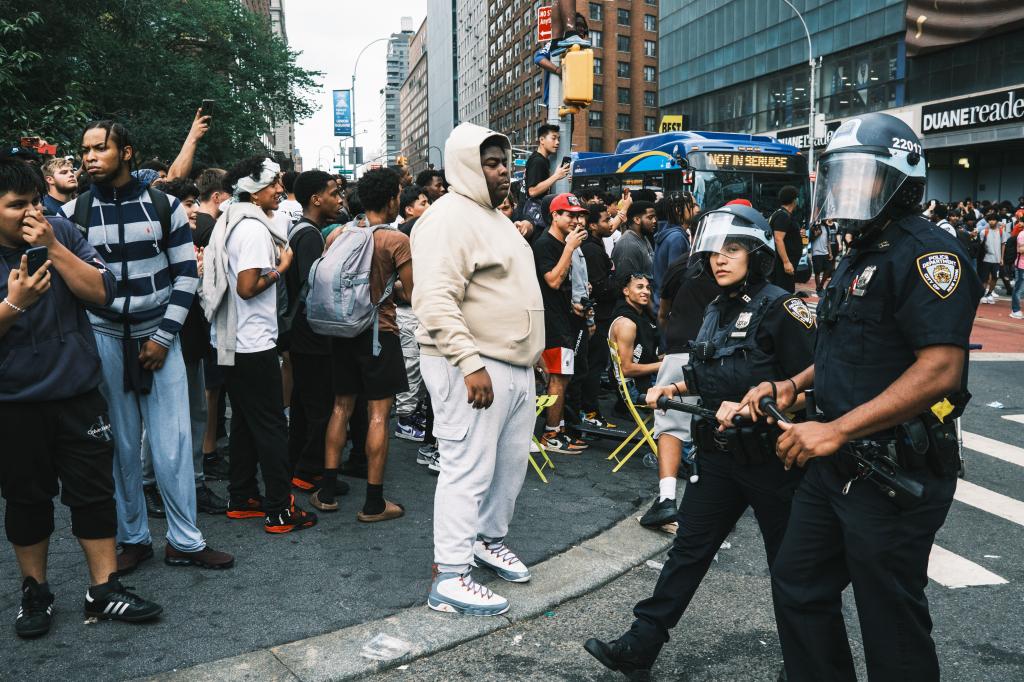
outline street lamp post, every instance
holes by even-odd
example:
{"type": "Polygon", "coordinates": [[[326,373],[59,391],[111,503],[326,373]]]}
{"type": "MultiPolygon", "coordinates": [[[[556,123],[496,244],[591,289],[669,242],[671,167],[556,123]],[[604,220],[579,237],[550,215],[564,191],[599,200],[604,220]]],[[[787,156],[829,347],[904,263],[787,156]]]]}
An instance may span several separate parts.
{"type": "Polygon", "coordinates": [[[434,145],[428,145],[428,165],[431,163],[430,158],[430,150],[437,150],[440,158],[440,162],[443,167],[444,157],[443,152],[438,146],[434,145]]]}
{"type": "MultiPolygon", "coordinates": [[[[359,60],[366,49],[379,42],[389,41],[389,38],[380,38],[372,40],[361,49],[356,58],[351,78],[351,116],[354,121],[355,117],[355,108],[356,96],[355,92],[356,80],[356,76],[359,60]]],[[[357,135],[356,126],[353,124],[352,137],[352,145],[354,149],[357,145],[356,139],[357,135]]],[[[357,167],[353,162],[353,180],[356,180],[357,167]]]]}
{"type": "Polygon", "coordinates": [[[811,38],[805,21],[802,15],[793,4],[790,0],[783,0],[794,12],[797,16],[804,30],[806,36],[808,47],[808,62],[810,69],[809,102],[808,136],[809,140],[808,163],[810,173],[814,173],[815,111],[815,63],[811,38]]]}

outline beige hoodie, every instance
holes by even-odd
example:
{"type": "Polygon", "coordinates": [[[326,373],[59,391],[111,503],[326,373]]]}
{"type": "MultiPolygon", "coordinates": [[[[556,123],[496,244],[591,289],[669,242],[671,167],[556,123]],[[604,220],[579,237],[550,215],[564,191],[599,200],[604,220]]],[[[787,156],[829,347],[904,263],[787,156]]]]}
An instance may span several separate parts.
{"type": "Polygon", "coordinates": [[[545,335],[543,306],[531,248],[509,219],[491,205],[480,160],[480,144],[495,135],[510,154],[508,138],[488,129],[465,122],[454,129],[446,143],[444,168],[450,191],[432,204],[418,220],[410,236],[415,284],[412,306],[420,324],[416,337],[424,354],[443,356],[466,376],[484,366],[481,355],[519,366],[532,366],[542,353],[545,335]]]}

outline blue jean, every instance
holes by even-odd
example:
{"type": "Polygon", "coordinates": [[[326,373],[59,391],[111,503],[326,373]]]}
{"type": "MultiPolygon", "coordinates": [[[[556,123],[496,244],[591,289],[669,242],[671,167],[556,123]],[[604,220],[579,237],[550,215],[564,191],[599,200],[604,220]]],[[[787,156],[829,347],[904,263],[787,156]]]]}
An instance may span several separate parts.
{"type": "Polygon", "coordinates": [[[100,388],[109,405],[109,414],[115,443],[114,476],[118,523],[117,538],[118,543],[151,543],[151,538],[143,494],[141,447],[145,423],[145,436],[154,454],[153,462],[156,481],[161,490],[167,517],[167,542],[180,551],[199,551],[205,546],[205,540],[196,526],[196,503],[186,371],[178,339],[171,345],[162,368],[153,374],[152,391],[146,396],[123,390],[124,363],[121,338],[94,333],[101,361],[103,379],[100,388]]]}
{"type": "Polygon", "coordinates": [[[1024,293],[1024,268],[1020,268],[1016,268],[1015,277],[1011,299],[1011,308],[1012,312],[1021,312],[1021,298],[1024,293]]]}

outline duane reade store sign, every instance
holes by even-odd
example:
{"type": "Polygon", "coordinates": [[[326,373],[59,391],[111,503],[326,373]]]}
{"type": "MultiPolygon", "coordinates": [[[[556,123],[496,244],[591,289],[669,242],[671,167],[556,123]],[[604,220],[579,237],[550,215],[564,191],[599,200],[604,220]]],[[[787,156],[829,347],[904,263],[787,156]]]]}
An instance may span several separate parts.
{"type": "Polygon", "coordinates": [[[1024,87],[1015,89],[947,101],[922,107],[922,124],[921,129],[923,134],[946,132],[1002,124],[1024,122],[1024,87]]]}

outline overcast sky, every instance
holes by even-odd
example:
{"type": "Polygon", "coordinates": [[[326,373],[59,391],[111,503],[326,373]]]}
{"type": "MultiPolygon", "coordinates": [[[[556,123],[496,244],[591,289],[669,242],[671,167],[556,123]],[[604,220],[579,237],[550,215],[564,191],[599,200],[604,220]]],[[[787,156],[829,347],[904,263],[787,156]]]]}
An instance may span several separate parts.
{"type": "MultiPolygon", "coordinates": [[[[385,38],[401,30],[401,16],[413,17],[413,30],[417,29],[425,17],[427,0],[285,0],[285,23],[290,46],[300,53],[299,66],[324,72],[322,91],[315,98],[320,107],[312,117],[296,125],[296,146],[300,151],[305,169],[318,168],[318,156],[326,164],[338,150],[337,138],[333,137],[332,90],[350,88],[355,59],[363,47],[376,38],[385,38]]],[[[360,59],[357,77],[354,117],[359,145],[364,148],[364,158],[368,161],[381,152],[380,90],[385,86],[385,59],[387,42],[380,42],[367,49],[360,59]]]]}

